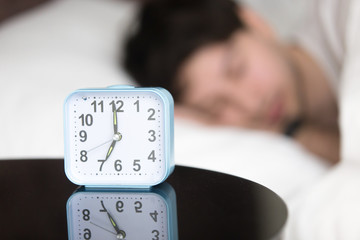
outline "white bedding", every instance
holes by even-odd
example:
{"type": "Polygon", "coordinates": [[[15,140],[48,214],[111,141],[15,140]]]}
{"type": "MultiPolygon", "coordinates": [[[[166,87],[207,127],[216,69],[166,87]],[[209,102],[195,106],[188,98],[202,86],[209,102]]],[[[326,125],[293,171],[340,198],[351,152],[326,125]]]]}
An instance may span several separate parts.
{"type": "MultiPolygon", "coordinates": [[[[0,26],[0,112],[0,159],[19,158],[63,158],[62,105],[67,94],[76,89],[87,87],[103,87],[116,84],[128,84],[132,82],[118,66],[117,57],[126,28],[136,10],[136,6],[128,1],[102,0],[63,0],[48,3],[34,10],[11,19],[0,26]]],[[[177,164],[199,167],[223,172],[246,178],[265,185],[283,197],[290,207],[295,209],[312,186],[323,181],[323,177],[329,171],[329,167],[320,159],[309,153],[293,141],[281,136],[239,129],[223,128],[210,128],[180,119],[175,120],[175,160],[177,164]]],[[[298,216],[302,222],[301,214],[294,215],[290,211],[290,223],[295,223],[289,228],[292,235],[297,231],[298,216]]]]}
{"type": "Polygon", "coordinates": [[[291,216],[288,221],[285,236],[285,240],[356,240],[360,239],[360,230],[359,226],[360,220],[360,176],[359,172],[360,164],[352,162],[350,163],[341,163],[333,169],[311,187],[310,187],[295,199],[287,203],[291,211],[291,216]]]}

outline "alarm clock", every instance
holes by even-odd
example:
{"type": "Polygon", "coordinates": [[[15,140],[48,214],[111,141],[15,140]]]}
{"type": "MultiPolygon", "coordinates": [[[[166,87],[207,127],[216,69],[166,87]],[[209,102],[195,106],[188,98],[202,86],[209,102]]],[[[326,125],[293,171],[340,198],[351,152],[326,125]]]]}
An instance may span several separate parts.
{"type": "Polygon", "coordinates": [[[174,102],[170,93],[162,88],[137,88],[129,86],[113,86],[108,88],[86,89],[76,90],[67,97],[64,104],[65,172],[70,181],[76,184],[91,187],[117,187],[144,188],[156,185],[164,181],[170,175],[174,168],[173,150],[174,128],[173,120],[174,112],[174,102]]]}
{"type": "Polygon", "coordinates": [[[175,192],[171,186],[165,182],[148,190],[137,191],[108,189],[104,189],[96,191],[82,187],[69,197],[67,204],[67,212],[68,236],[70,240],[81,239],[139,239],[174,240],[178,240],[178,233],[176,207],[176,197],[175,192]]]}

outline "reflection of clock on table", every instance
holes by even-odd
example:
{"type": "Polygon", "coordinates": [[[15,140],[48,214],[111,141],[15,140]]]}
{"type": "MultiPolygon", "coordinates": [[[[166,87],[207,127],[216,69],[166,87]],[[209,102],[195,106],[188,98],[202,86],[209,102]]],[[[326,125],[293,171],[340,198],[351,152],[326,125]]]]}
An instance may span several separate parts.
{"type": "Polygon", "coordinates": [[[166,240],[177,240],[177,234],[176,199],[174,189],[168,183],[164,183],[160,185],[147,190],[102,190],[89,190],[82,187],[70,197],[67,204],[67,212],[69,239],[83,239],[87,240],[94,239],[143,239],[166,240]]]}

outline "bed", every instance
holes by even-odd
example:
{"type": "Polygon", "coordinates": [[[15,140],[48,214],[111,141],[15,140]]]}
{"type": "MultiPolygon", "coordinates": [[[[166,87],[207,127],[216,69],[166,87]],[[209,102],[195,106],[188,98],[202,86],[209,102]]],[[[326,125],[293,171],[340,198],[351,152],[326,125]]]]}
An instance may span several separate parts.
{"type": "MultiPolygon", "coordinates": [[[[109,0],[55,0],[34,2],[31,6],[35,6],[19,14],[0,15],[0,80],[1,84],[0,93],[0,159],[43,158],[63,158],[63,117],[62,107],[65,97],[75,89],[87,87],[104,87],[117,84],[135,84],[120,67],[118,61],[125,35],[137,9],[137,3],[131,1],[109,0]]],[[[346,179],[342,184],[360,189],[357,173],[353,168],[331,167],[322,159],[313,155],[289,138],[268,133],[222,127],[209,127],[184,119],[175,119],[175,164],[196,167],[218,171],[249,179],[265,186],[279,194],[287,203],[290,213],[285,239],[360,239],[352,238],[335,237],[326,230],[336,224],[346,233],[338,236],[360,237],[359,230],[354,230],[354,213],[339,225],[335,222],[322,223],[323,217],[318,217],[319,228],[308,226],[307,221],[317,203],[317,195],[321,194],[323,189],[332,189],[334,181],[340,192],[344,191],[335,176],[345,170],[353,185],[348,185],[346,179]],[[313,232],[307,233],[310,228],[313,232]]],[[[303,1],[295,11],[292,25],[280,26],[282,21],[268,13],[267,19],[278,25],[278,30],[283,37],[287,37],[288,31],[295,26],[301,14],[300,7],[304,7],[303,1]]],[[[269,5],[259,0],[253,1],[254,7],[264,12],[263,8],[269,5]]],[[[285,4],[289,9],[294,7],[281,0],[273,1],[278,4],[285,4]]],[[[349,201],[349,199],[339,197],[338,201],[349,201]]],[[[352,198],[359,199],[359,194],[355,194],[352,198]]],[[[348,207],[341,214],[347,215],[348,207]]],[[[277,5],[270,5],[275,10],[277,5]]]]}

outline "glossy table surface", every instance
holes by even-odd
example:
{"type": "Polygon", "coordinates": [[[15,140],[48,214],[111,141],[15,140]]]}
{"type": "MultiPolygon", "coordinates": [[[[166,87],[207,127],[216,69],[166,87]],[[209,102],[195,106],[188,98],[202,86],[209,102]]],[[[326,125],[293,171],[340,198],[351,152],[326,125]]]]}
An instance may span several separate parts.
{"type": "MultiPolygon", "coordinates": [[[[166,182],[172,187],[176,195],[175,207],[177,212],[176,219],[178,238],[182,240],[196,239],[281,239],[281,234],[287,218],[287,208],[281,198],[268,189],[256,183],[240,178],[216,172],[180,166],[176,166],[175,170],[166,182]]],[[[0,202],[1,222],[1,239],[68,239],[66,204],[69,198],[78,187],[70,182],[64,174],[63,159],[33,160],[0,160],[0,168],[1,198],[0,202]]]]}

